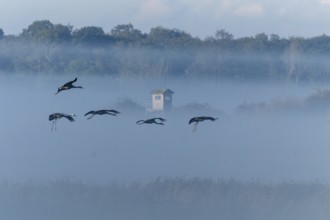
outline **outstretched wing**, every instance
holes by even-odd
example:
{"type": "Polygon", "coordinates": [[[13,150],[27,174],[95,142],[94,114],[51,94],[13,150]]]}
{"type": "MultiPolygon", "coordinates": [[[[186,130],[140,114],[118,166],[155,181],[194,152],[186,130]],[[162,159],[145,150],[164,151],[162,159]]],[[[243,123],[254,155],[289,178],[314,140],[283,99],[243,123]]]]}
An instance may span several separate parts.
{"type": "Polygon", "coordinates": [[[89,114],[93,114],[95,112],[93,110],[88,112],[83,116],[87,116],[89,114]]]}
{"type": "Polygon", "coordinates": [[[77,81],[77,76],[75,79],[64,84],[62,87],[67,87],[72,86],[73,83],[77,81]]]}
{"type": "Polygon", "coordinates": [[[116,110],[111,109],[109,110],[105,110],[109,113],[120,114],[120,112],[116,110]]]}
{"type": "Polygon", "coordinates": [[[146,122],[144,123],[152,124],[152,123],[160,125],[165,125],[162,123],[166,121],[166,120],[162,118],[153,118],[146,120],[146,122]]]}
{"type": "Polygon", "coordinates": [[[216,118],[208,116],[204,116],[203,119],[206,120],[214,121],[218,119],[219,118],[216,118]]]}
{"type": "Polygon", "coordinates": [[[64,114],[63,113],[63,117],[67,118],[68,120],[72,122],[75,121],[72,115],[64,114]]]}
{"type": "Polygon", "coordinates": [[[135,123],[137,124],[141,124],[145,122],[145,120],[139,120],[135,123]]]}
{"type": "Polygon", "coordinates": [[[197,118],[199,117],[194,117],[189,120],[189,124],[194,123],[192,122],[197,122],[197,118]]]}
{"type": "Polygon", "coordinates": [[[159,117],[157,118],[153,118],[156,120],[160,120],[161,122],[165,122],[166,120],[166,119],[159,117]]]}

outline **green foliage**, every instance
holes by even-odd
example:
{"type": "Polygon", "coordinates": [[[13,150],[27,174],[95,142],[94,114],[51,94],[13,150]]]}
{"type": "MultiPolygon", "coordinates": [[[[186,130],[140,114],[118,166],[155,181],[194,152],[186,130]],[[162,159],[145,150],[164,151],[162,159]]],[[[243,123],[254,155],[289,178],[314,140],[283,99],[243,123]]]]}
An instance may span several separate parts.
{"type": "Polygon", "coordinates": [[[80,29],[75,30],[72,34],[73,42],[76,44],[84,44],[93,46],[97,46],[102,45],[106,42],[107,38],[102,28],[101,27],[89,26],[88,27],[84,27],[80,29]]]}
{"type": "Polygon", "coordinates": [[[11,72],[60,74],[72,72],[88,74],[104,74],[123,77],[168,77],[205,78],[216,80],[252,80],[275,81],[292,81],[297,83],[309,81],[323,81],[330,80],[330,65],[327,58],[330,53],[330,36],[324,35],[308,38],[296,37],[282,38],[275,34],[268,35],[262,32],[251,37],[234,38],[232,34],[223,29],[217,30],[214,35],[202,40],[178,29],[170,29],[159,26],[151,29],[149,33],[143,33],[131,24],[123,24],[115,26],[108,34],[101,27],[89,26],[73,30],[71,25],[54,24],[47,20],[40,20],[32,23],[17,36],[7,35],[0,28],[0,72],[11,72]]]}
{"type": "Polygon", "coordinates": [[[72,35],[72,31],[73,27],[69,25],[65,26],[60,24],[55,24],[53,30],[53,38],[56,43],[63,43],[70,42],[71,40],[72,35]]]}
{"type": "Polygon", "coordinates": [[[40,21],[36,21],[29,25],[27,29],[23,29],[22,34],[21,32],[21,37],[25,39],[37,42],[51,41],[52,39],[52,31],[54,26],[50,21],[46,20],[42,20],[40,21]]]}
{"type": "Polygon", "coordinates": [[[196,40],[192,38],[191,35],[183,31],[176,29],[169,29],[165,28],[158,26],[160,27],[153,28],[151,29],[149,34],[148,35],[148,39],[150,43],[155,45],[156,46],[165,47],[163,48],[173,47],[177,48],[177,47],[181,48],[194,46],[194,41],[196,40]]]}
{"type": "Polygon", "coordinates": [[[217,30],[215,36],[216,39],[225,40],[233,40],[234,38],[234,36],[230,33],[223,29],[219,30],[217,30]]]}
{"type": "Polygon", "coordinates": [[[3,29],[0,28],[0,40],[3,39],[4,35],[4,33],[3,29]]]}
{"type": "Polygon", "coordinates": [[[118,41],[127,42],[125,43],[137,42],[142,40],[145,38],[145,34],[143,34],[140,30],[133,28],[135,27],[131,24],[125,24],[121,25],[118,25],[114,28],[111,31],[111,36],[117,40],[118,41]]]}

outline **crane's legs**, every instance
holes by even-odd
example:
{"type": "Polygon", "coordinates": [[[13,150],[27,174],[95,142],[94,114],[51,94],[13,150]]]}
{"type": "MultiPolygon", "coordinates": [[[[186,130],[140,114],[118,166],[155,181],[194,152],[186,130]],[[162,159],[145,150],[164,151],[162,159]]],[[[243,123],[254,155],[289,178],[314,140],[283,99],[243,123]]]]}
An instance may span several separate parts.
{"type": "Polygon", "coordinates": [[[56,132],[57,129],[56,128],[57,126],[56,125],[57,119],[54,119],[52,124],[51,131],[53,131],[54,127],[56,132]]]}
{"type": "Polygon", "coordinates": [[[94,115],[93,113],[91,116],[86,119],[91,119],[94,115]]]}
{"type": "Polygon", "coordinates": [[[198,123],[197,121],[194,125],[193,130],[193,132],[196,132],[198,123]]]}

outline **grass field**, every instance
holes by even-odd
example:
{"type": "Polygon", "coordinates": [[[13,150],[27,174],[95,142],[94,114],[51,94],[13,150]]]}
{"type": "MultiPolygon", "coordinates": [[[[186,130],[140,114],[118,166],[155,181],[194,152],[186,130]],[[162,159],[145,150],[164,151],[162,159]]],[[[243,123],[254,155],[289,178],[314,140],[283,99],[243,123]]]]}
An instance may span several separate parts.
{"type": "Polygon", "coordinates": [[[275,219],[286,220],[308,220],[312,219],[319,220],[328,220],[330,216],[330,187],[327,183],[311,182],[307,183],[293,182],[285,182],[274,184],[268,184],[256,181],[244,182],[233,180],[217,180],[194,178],[190,179],[182,178],[160,178],[145,184],[136,183],[128,184],[113,183],[105,185],[93,185],[67,179],[40,183],[29,182],[23,183],[15,183],[1,182],[0,187],[0,219],[13,220],[36,220],[41,219],[76,220],[93,219],[97,220],[110,219],[142,219],[146,220],[167,219],[187,219],[192,220],[196,219],[257,220],[270,220],[275,219]]]}

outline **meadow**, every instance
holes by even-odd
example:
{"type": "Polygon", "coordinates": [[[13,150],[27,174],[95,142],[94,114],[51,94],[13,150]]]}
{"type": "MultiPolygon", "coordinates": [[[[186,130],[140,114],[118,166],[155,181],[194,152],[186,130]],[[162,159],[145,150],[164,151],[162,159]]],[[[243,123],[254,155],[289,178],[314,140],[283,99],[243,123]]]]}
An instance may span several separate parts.
{"type": "Polygon", "coordinates": [[[310,219],[327,220],[330,214],[329,206],[330,200],[330,186],[324,183],[316,182],[284,182],[276,184],[267,184],[256,181],[241,182],[233,179],[227,180],[220,179],[216,180],[199,178],[159,178],[144,184],[136,183],[127,184],[113,183],[102,185],[88,184],[68,179],[64,179],[41,183],[28,182],[22,183],[1,182],[0,187],[0,218],[9,220],[24,219],[28,220],[55,219],[71,220],[76,219],[100,219],[119,219],[123,220],[136,219],[202,219],[211,220],[220,219],[237,220],[241,219],[252,220],[272,219],[291,220],[306,220],[310,219]]]}

